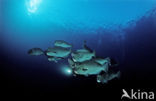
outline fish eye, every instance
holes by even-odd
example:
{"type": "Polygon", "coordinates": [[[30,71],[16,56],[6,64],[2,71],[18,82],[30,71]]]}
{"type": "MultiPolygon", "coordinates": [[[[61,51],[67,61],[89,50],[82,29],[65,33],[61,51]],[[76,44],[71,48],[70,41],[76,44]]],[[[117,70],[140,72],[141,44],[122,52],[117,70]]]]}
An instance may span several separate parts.
{"type": "Polygon", "coordinates": [[[83,71],[87,71],[89,69],[87,68],[82,68],[83,71]]]}

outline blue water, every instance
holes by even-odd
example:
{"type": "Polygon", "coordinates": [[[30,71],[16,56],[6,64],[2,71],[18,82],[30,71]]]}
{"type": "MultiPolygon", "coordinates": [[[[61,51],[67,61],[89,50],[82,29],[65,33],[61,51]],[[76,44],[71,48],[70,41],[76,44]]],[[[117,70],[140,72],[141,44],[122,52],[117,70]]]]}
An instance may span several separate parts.
{"type": "Polygon", "coordinates": [[[119,1],[111,0],[19,0],[1,0],[2,15],[1,20],[3,28],[4,35],[2,36],[5,41],[9,40],[8,46],[12,46],[17,48],[23,46],[28,47],[40,44],[41,47],[48,46],[48,42],[49,43],[56,39],[71,39],[72,35],[79,34],[85,35],[95,33],[96,35],[99,28],[105,28],[116,29],[119,25],[123,26],[130,21],[138,19],[144,15],[156,5],[156,1],[154,0],[118,0],[119,1]],[[31,6],[30,1],[40,2],[38,3],[34,3],[32,7],[31,6]],[[28,9],[32,9],[37,8],[33,13],[28,9]]]}
{"type": "MultiPolygon", "coordinates": [[[[61,61],[57,64],[48,61],[46,57],[42,56],[36,57],[32,57],[27,54],[28,49],[35,47],[39,47],[45,50],[46,49],[51,46],[53,46],[53,42],[56,40],[64,40],[74,45],[73,51],[82,47],[83,41],[86,40],[89,47],[96,51],[96,55],[104,57],[111,57],[115,59],[120,64],[119,69],[122,71],[130,71],[141,78],[141,76],[135,72],[141,73],[142,75],[146,74],[150,74],[152,69],[155,67],[154,60],[156,47],[155,43],[156,35],[156,18],[155,20],[156,13],[155,9],[156,5],[156,0],[0,0],[0,47],[1,62],[4,66],[4,73],[7,78],[12,80],[7,82],[14,81],[14,85],[10,84],[9,87],[13,87],[19,85],[25,88],[34,87],[38,88],[42,88],[44,86],[48,87],[44,89],[51,89],[53,88],[61,90],[64,87],[68,87],[72,85],[71,80],[71,76],[63,74],[62,70],[68,65],[66,60],[61,61]],[[143,72],[144,73],[139,72],[141,67],[141,71],[147,71],[147,73],[143,72]]],[[[82,80],[74,78],[73,82],[76,82],[76,87],[80,82],[83,82],[84,78],[81,78],[82,80]]],[[[86,82],[96,82],[90,80],[86,82]]],[[[128,74],[131,78],[131,73],[128,74]]]]}
{"type": "MultiPolygon", "coordinates": [[[[134,21],[140,18],[153,8],[156,4],[156,0],[125,0],[127,1],[121,0],[116,1],[112,0],[19,0],[1,0],[1,17],[2,33],[1,37],[4,43],[4,47],[8,48],[8,50],[16,49],[19,54],[23,54],[25,50],[37,46],[45,49],[46,48],[52,45],[54,40],[58,39],[62,39],[71,43],[77,46],[81,47],[82,41],[89,37],[89,35],[93,34],[97,34],[97,38],[94,38],[95,43],[100,43],[100,39],[98,34],[99,29],[108,29],[112,30],[113,29],[118,30],[126,25],[129,21],[134,21]]],[[[120,40],[115,37],[123,33],[119,32],[115,32],[113,37],[116,38],[113,40],[120,40]]],[[[88,40],[89,43],[93,41],[88,40]]]]}

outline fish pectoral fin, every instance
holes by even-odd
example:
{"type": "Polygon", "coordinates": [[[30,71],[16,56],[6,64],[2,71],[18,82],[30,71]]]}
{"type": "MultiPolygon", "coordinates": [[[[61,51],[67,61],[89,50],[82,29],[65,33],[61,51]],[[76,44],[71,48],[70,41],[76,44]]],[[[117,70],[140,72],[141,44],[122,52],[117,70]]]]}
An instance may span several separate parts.
{"type": "Polygon", "coordinates": [[[74,72],[73,75],[75,78],[77,76],[74,72]]]}
{"type": "Polygon", "coordinates": [[[58,61],[56,60],[53,61],[56,63],[58,63],[58,61]]]}
{"type": "Polygon", "coordinates": [[[90,75],[88,74],[83,75],[86,77],[87,77],[90,75]]]}
{"type": "Polygon", "coordinates": [[[57,57],[57,59],[66,59],[63,57],[57,57]]]}
{"type": "Polygon", "coordinates": [[[73,60],[72,59],[68,59],[68,62],[71,68],[75,68],[75,64],[73,60]]]}

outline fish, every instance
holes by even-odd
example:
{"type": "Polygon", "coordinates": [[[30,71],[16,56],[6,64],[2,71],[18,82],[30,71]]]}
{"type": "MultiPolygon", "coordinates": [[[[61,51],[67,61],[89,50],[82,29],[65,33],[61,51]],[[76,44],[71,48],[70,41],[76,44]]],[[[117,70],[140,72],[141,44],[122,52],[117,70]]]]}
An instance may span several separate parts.
{"type": "Polygon", "coordinates": [[[83,49],[79,49],[74,52],[71,53],[72,58],[74,62],[82,62],[90,60],[94,57],[96,57],[96,52],[91,50],[86,44],[86,42],[84,42],[83,49]]]}
{"type": "Polygon", "coordinates": [[[93,59],[94,61],[102,65],[106,64],[107,62],[109,66],[110,64],[111,66],[111,61],[109,57],[105,58],[97,58],[97,57],[93,59]]]}
{"type": "Polygon", "coordinates": [[[59,59],[60,60],[63,58],[61,58],[50,56],[48,57],[48,61],[49,61],[57,63],[59,59]]]}
{"type": "Polygon", "coordinates": [[[75,53],[87,52],[91,52],[89,50],[83,49],[79,49],[75,51],[77,52],[75,53]]]}
{"type": "Polygon", "coordinates": [[[82,62],[80,63],[76,62],[76,64],[73,60],[69,59],[68,58],[68,62],[73,71],[76,75],[82,75],[86,76],[93,75],[97,75],[101,72],[103,72],[101,71],[107,72],[108,68],[108,66],[106,65],[102,65],[96,62],[91,60],[82,62]]]}
{"type": "Polygon", "coordinates": [[[57,40],[54,42],[54,46],[66,48],[71,48],[72,46],[72,45],[62,40],[57,40]]]}
{"type": "Polygon", "coordinates": [[[92,52],[73,52],[71,55],[74,62],[83,62],[89,60],[91,60],[94,56],[95,58],[95,50],[94,52],[90,53],[92,52]]]}
{"type": "Polygon", "coordinates": [[[71,52],[71,49],[69,49],[61,47],[56,47],[56,46],[52,48],[48,48],[46,51],[46,55],[49,56],[60,58],[64,58],[68,57],[71,52]]]}
{"type": "Polygon", "coordinates": [[[44,53],[44,51],[42,49],[38,48],[33,48],[29,50],[28,53],[30,55],[37,56],[45,54],[44,53]]]}
{"type": "Polygon", "coordinates": [[[118,72],[114,73],[113,72],[109,72],[102,74],[97,75],[97,82],[100,83],[104,84],[111,80],[115,78],[119,78],[121,74],[119,70],[118,72]]]}

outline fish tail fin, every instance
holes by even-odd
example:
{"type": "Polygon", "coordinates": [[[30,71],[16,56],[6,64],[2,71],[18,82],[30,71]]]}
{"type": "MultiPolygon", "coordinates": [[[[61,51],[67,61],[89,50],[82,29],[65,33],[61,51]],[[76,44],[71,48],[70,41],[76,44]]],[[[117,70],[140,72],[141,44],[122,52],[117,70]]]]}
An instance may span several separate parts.
{"type": "Polygon", "coordinates": [[[72,59],[68,59],[68,62],[71,68],[74,68],[75,63],[74,62],[72,59]]]}
{"type": "Polygon", "coordinates": [[[121,76],[121,73],[122,72],[118,71],[117,74],[116,73],[118,80],[121,76]]]}
{"type": "Polygon", "coordinates": [[[115,60],[112,58],[110,60],[111,67],[115,67],[119,65],[119,63],[115,60]]]}
{"type": "Polygon", "coordinates": [[[111,59],[112,58],[108,57],[104,59],[108,62],[109,66],[111,66],[111,59]]]}
{"type": "Polygon", "coordinates": [[[109,67],[108,65],[103,65],[102,67],[104,72],[108,73],[109,67]]]}
{"type": "Polygon", "coordinates": [[[45,54],[44,53],[44,51],[40,48],[33,48],[31,49],[30,49],[26,52],[30,55],[37,56],[45,54]],[[36,53],[36,51],[37,51],[37,52],[36,53]]]}

